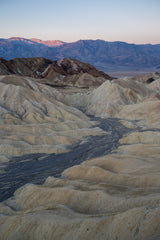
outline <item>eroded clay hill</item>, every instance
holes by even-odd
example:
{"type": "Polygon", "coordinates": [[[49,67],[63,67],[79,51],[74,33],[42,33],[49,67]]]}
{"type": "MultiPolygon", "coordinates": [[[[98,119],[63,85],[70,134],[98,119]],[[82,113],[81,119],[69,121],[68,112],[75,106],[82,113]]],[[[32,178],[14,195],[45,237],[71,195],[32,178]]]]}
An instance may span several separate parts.
{"type": "Polygon", "coordinates": [[[145,83],[131,79],[126,78],[124,79],[118,79],[111,82],[107,82],[103,83],[100,87],[96,89],[89,95],[88,102],[86,109],[87,113],[103,117],[114,117],[127,120],[134,120],[136,125],[142,126],[146,125],[153,128],[160,127],[160,123],[159,119],[160,115],[160,78],[157,78],[150,83],[145,83]]]}
{"type": "Polygon", "coordinates": [[[16,128],[20,127],[21,140],[27,139],[32,144],[36,144],[46,132],[46,137],[54,138],[55,130],[59,140],[60,135],[70,132],[69,144],[72,144],[73,131],[77,133],[75,141],[84,132],[88,134],[103,134],[101,129],[88,128],[93,125],[85,114],[75,108],[80,103],[86,113],[105,118],[111,117],[116,118],[122,123],[133,131],[119,140],[119,147],[106,156],[88,159],[80,165],[74,166],[65,170],[60,178],[48,177],[43,185],[26,184],[15,192],[14,197],[2,202],[0,206],[0,231],[2,240],[18,240],[22,239],[30,240],[34,239],[41,240],[45,239],[50,240],[70,239],[81,240],[99,239],[103,240],[156,240],[160,238],[160,94],[160,77],[148,82],[138,79],[118,79],[110,81],[106,81],[96,89],[77,93],[58,90],[35,82],[29,79],[17,77],[15,85],[13,76],[5,77],[4,75],[1,79],[1,130],[7,138],[2,141],[9,141],[13,144],[13,139],[17,141],[16,128]],[[33,137],[33,133],[39,137],[33,137]]]}
{"type": "Polygon", "coordinates": [[[88,117],[80,111],[67,105],[67,100],[64,94],[55,89],[42,84],[36,83],[32,78],[13,75],[7,75],[5,76],[0,76],[0,150],[1,162],[5,159],[7,160],[9,156],[17,156],[30,153],[58,153],[67,151],[66,146],[74,143],[88,135],[97,135],[102,134],[103,131],[98,128],[90,128],[95,124],[90,121],[88,117]]]}

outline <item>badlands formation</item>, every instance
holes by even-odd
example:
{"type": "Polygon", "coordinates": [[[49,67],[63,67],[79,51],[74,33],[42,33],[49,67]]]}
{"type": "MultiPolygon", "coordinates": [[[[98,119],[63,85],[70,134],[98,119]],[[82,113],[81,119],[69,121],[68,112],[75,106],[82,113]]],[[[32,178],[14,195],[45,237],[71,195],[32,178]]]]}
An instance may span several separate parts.
{"type": "Polygon", "coordinates": [[[0,95],[0,154],[1,158],[0,161],[7,160],[8,156],[14,156],[32,153],[58,153],[67,151],[66,146],[74,143],[86,136],[91,135],[101,135],[103,131],[98,128],[91,128],[97,123],[91,122],[86,115],[77,109],[69,106],[66,93],[62,91],[58,91],[58,88],[70,87],[71,92],[73,87],[78,88],[87,88],[90,86],[98,86],[104,82],[106,78],[111,79],[108,75],[95,69],[94,67],[76,60],[66,59],[54,62],[43,58],[34,58],[32,59],[17,59],[9,61],[1,59],[0,68],[0,95]],[[52,87],[54,86],[59,87],[55,89],[52,87]]]}
{"type": "Polygon", "coordinates": [[[58,153],[68,151],[66,146],[72,144],[88,135],[98,135],[102,134],[102,130],[98,128],[94,128],[90,129],[95,123],[90,121],[88,117],[80,111],[63,103],[63,102],[67,102],[65,95],[53,88],[37,83],[32,79],[28,77],[22,77],[11,75],[4,76],[0,76],[0,93],[1,97],[0,102],[0,112],[1,116],[0,123],[0,150],[1,160],[6,159],[7,161],[8,156],[17,156],[32,153],[58,153]]]}
{"type": "MultiPolygon", "coordinates": [[[[54,153],[59,154],[70,150],[69,146],[89,140],[88,136],[106,136],[110,134],[110,129],[102,129],[97,121],[91,121],[90,115],[119,122],[128,129],[123,136],[119,136],[118,148],[113,150],[108,154],[87,159],[79,165],[73,166],[64,170],[59,179],[49,175],[43,184],[37,185],[29,183],[16,190],[13,197],[7,199],[0,204],[0,240],[7,240],[33,240],[83,239],[88,240],[92,239],[117,240],[158,240],[160,236],[160,106],[160,74],[156,73],[146,77],[127,79],[129,78],[108,80],[104,78],[99,83],[99,77],[85,72],[85,78],[79,80],[80,76],[76,76],[77,81],[84,82],[91,79],[99,86],[95,88],[95,84],[88,86],[73,85],[54,88],[51,84],[53,78],[49,78],[50,84],[46,84],[48,78],[33,78],[24,76],[10,75],[0,76],[0,111],[1,117],[0,121],[1,143],[0,153],[2,162],[11,160],[13,156],[20,156],[31,153],[54,153]]],[[[64,78],[63,73],[59,78],[64,78]]],[[[75,65],[71,65],[74,70],[75,65]]]]}

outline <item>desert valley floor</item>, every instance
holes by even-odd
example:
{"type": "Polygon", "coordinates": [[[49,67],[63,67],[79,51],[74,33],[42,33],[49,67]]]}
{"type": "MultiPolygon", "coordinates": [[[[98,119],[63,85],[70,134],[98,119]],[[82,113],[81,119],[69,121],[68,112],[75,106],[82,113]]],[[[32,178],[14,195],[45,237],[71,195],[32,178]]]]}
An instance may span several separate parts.
{"type": "Polygon", "coordinates": [[[0,186],[0,240],[62,240],[70,239],[81,240],[99,239],[104,240],[160,240],[160,73],[154,73],[139,77],[126,77],[114,79],[104,73],[73,59],[67,59],[49,64],[42,58],[32,59],[32,72],[27,71],[30,67],[26,60],[17,60],[11,64],[1,61],[0,68],[0,186]]]}

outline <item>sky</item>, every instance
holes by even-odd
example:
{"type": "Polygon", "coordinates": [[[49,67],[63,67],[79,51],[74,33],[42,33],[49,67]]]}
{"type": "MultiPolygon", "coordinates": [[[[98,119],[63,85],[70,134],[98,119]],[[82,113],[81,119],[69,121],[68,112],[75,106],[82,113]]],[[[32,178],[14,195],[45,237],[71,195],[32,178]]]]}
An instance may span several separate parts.
{"type": "Polygon", "coordinates": [[[130,43],[135,43],[139,44],[148,43],[155,44],[160,43],[160,0],[0,0],[0,38],[20,37],[29,38],[37,38],[43,40],[61,40],[67,42],[73,42],[82,39],[100,39],[108,41],[124,41],[130,43]]]}

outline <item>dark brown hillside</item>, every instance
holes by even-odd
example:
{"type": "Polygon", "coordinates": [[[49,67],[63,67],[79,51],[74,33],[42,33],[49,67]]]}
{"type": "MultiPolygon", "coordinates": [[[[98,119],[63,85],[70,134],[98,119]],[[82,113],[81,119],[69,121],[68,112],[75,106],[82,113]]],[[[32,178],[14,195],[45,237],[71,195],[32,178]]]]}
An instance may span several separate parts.
{"type": "Polygon", "coordinates": [[[54,87],[60,87],[73,86],[82,87],[89,88],[87,87],[97,86],[101,85],[104,81],[109,80],[113,78],[103,72],[98,70],[90,64],[86,63],[73,59],[66,58],[56,61],[49,60],[44,58],[17,58],[12,60],[8,60],[0,59],[0,75],[6,75],[15,74],[21,76],[26,76],[41,79],[41,83],[54,87]]]}

